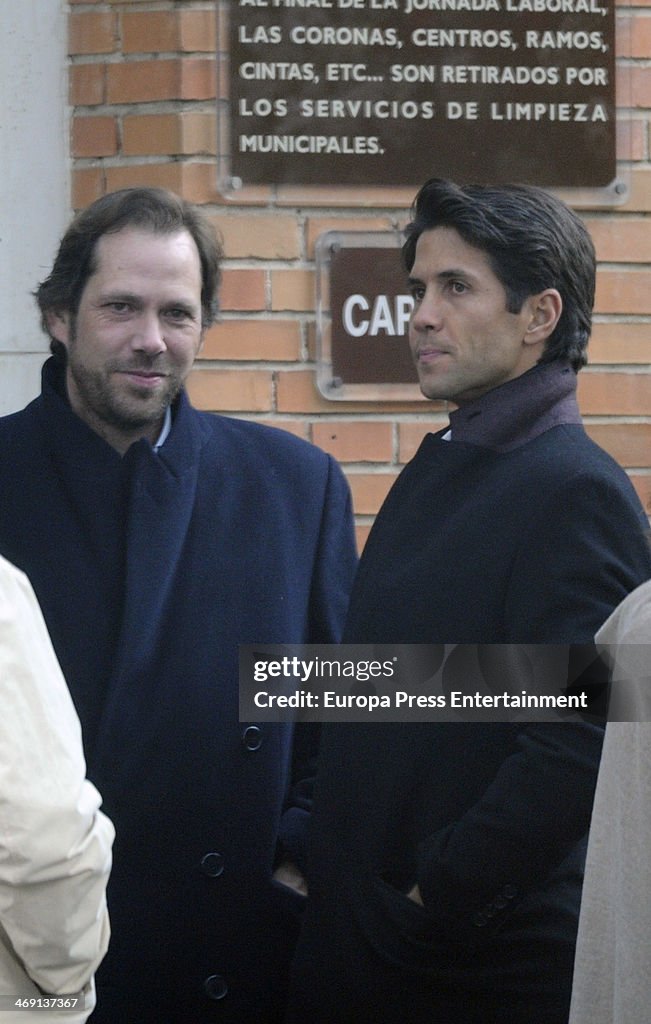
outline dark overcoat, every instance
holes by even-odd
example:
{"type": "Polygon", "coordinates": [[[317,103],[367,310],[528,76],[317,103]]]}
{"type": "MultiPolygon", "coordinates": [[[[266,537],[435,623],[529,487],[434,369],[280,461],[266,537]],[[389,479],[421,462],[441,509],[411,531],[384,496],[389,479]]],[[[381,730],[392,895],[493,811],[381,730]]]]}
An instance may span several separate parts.
{"type": "Polygon", "coordinates": [[[117,832],[109,893],[112,933],[110,952],[98,975],[97,1024],[276,1021],[282,999],[299,898],[270,881],[280,835],[300,833],[301,805],[291,806],[290,777],[291,726],[238,722],[238,643],[334,642],[340,637],[355,561],[348,490],[340,471],[325,453],[286,433],[259,425],[196,412],[181,395],[171,433],[157,456],[145,440],[135,443],[122,458],[70,411],[52,363],[46,366],[42,395],[23,411],[0,421],[0,550],[31,578],[82,722],[89,776],[100,790],[117,832]]]}
{"type": "MultiPolygon", "coordinates": [[[[325,725],[308,858],[310,899],[294,966],[289,1019],[295,1024],[558,1024],[567,1021],[585,842],[603,731],[590,723],[394,723],[325,725]],[[424,907],[406,897],[418,883],[424,907]]],[[[628,477],[589,439],[580,423],[542,424],[524,444],[494,448],[429,434],[390,492],[366,544],[353,592],[345,639],[355,643],[536,644],[589,644],[601,623],[629,591],[651,575],[646,519],[628,477]]],[[[506,424],[517,437],[524,424],[506,424]]]]}

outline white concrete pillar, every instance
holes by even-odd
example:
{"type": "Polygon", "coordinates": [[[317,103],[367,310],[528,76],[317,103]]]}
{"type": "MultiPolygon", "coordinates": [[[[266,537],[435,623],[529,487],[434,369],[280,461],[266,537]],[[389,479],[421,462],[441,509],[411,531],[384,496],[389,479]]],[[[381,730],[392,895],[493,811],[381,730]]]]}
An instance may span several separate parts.
{"type": "Polygon", "coordinates": [[[49,344],[41,330],[32,291],[47,274],[61,236],[70,217],[68,113],[67,100],[67,4],[62,0],[0,0],[0,415],[20,408],[40,390],[39,371],[49,344]]]}

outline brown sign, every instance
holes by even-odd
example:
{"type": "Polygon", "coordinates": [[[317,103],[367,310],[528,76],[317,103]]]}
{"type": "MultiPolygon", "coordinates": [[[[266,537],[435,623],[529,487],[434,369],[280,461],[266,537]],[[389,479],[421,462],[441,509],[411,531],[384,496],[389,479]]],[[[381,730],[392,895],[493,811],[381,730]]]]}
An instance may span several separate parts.
{"type": "Polygon", "coordinates": [[[406,273],[401,262],[397,238],[388,233],[359,233],[329,232],[321,236],[317,248],[317,267],[320,291],[317,322],[319,367],[317,378],[321,392],[330,399],[401,400],[422,399],[408,343],[408,324],[414,301],[406,289],[406,273]]]}
{"type": "Polygon", "coordinates": [[[436,174],[462,181],[519,181],[551,187],[605,187],[615,179],[615,17],[613,0],[231,0],[229,7],[230,174],[246,183],[415,185],[436,174]]]}

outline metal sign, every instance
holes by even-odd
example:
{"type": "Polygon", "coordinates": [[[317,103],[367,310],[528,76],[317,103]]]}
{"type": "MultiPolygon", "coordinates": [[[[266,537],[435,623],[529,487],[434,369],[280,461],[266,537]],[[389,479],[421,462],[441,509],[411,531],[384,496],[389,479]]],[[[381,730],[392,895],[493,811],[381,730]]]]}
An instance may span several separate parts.
{"type": "Polygon", "coordinates": [[[423,400],[407,339],[407,331],[413,300],[406,290],[407,276],[400,259],[400,236],[389,232],[365,233],[331,231],[319,236],[316,249],[317,275],[317,385],[324,397],[334,400],[398,401],[423,400]]]}
{"type": "Polygon", "coordinates": [[[615,0],[231,0],[224,12],[228,20],[228,131],[221,130],[220,153],[227,153],[230,175],[246,183],[414,185],[434,175],[479,182],[521,181],[548,187],[609,187],[616,175],[615,116],[615,0]]]}

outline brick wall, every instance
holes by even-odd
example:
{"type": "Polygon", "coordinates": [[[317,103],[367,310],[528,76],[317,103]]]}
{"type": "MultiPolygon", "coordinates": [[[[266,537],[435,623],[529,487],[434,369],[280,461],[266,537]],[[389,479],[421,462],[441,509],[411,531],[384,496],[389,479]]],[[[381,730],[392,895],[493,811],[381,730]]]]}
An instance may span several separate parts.
{"type": "MultiPolygon", "coordinates": [[[[245,187],[234,201],[224,201],[216,190],[215,132],[216,60],[216,5],[198,0],[70,0],[70,92],[73,207],[82,207],[104,192],[136,183],[166,186],[208,209],[223,235],[226,253],[221,322],[209,332],[202,357],[189,382],[195,405],[273,423],[319,445],[341,460],[351,482],[361,544],[391,483],[427,431],[445,422],[444,407],[425,402],[397,405],[325,401],[317,392],[314,381],[315,321],[314,239],[325,230],[384,230],[403,224],[414,189],[343,189],[336,192],[295,187],[245,187]]],[[[627,469],[651,513],[651,0],[636,0],[618,9],[620,130],[621,151],[630,154],[630,194],[624,207],[583,212],[596,244],[600,262],[590,366],[580,374],[580,401],[589,433],[627,469]]]]}

